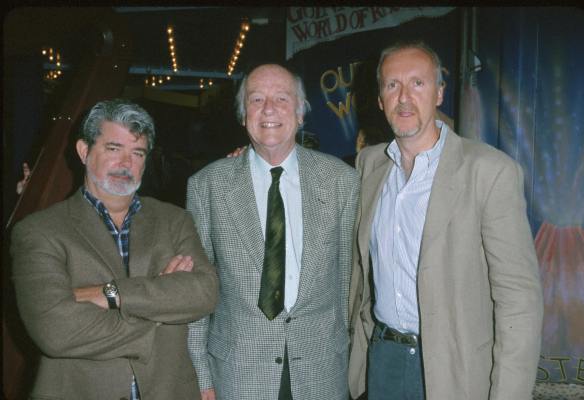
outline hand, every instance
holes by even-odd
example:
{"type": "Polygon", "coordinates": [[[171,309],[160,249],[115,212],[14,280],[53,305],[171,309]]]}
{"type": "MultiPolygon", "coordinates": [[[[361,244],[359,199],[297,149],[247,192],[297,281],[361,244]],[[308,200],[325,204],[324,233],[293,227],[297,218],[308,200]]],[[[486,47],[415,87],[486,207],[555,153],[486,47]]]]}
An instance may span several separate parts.
{"type": "MultiPolygon", "coordinates": [[[[96,286],[82,287],[74,289],[74,293],[76,302],[90,302],[104,309],[110,309],[106,298],[103,293],[103,289],[104,285],[98,285],[96,286]]],[[[119,308],[119,298],[117,295],[116,300],[119,308]]]]}
{"type": "Polygon", "coordinates": [[[25,163],[27,162],[23,163],[23,179],[18,182],[16,188],[16,193],[20,195],[24,190],[30,178],[30,169],[27,163],[25,163]]]}
{"type": "Polygon", "coordinates": [[[243,154],[243,153],[247,148],[247,146],[243,146],[235,149],[230,153],[225,156],[228,158],[237,157],[243,154]]]}
{"type": "Polygon", "coordinates": [[[201,392],[201,400],[214,400],[216,399],[215,394],[215,392],[213,388],[209,389],[203,390],[201,392]]]}
{"type": "Polygon", "coordinates": [[[176,272],[183,271],[189,272],[192,271],[194,265],[191,256],[176,255],[168,263],[164,269],[159,275],[168,274],[176,272]]]}

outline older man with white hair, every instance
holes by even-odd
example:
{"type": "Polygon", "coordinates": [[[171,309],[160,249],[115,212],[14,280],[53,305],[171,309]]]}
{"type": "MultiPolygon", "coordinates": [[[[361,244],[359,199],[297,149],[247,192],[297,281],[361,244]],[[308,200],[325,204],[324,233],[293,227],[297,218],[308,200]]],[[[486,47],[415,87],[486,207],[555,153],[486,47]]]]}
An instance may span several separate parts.
{"type": "Polygon", "coordinates": [[[207,254],[218,270],[221,288],[218,307],[211,317],[191,325],[189,346],[204,398],[249,400],[268,399],[291,399],[314,400],[347,398],[348,330],[348,294],[351,264],[351,241],[360,181],[355,171],[336,158],[296,145],[295,135],[302,124],[308,106],[301,80],[282,66],[269,64],[257,67],[243,80],[237,98],[237,110],[241,123],[246,127],[252,145],[241,156],[218,160],[190,178],[187,191],[187,206],[194,218],[207,254]]]}

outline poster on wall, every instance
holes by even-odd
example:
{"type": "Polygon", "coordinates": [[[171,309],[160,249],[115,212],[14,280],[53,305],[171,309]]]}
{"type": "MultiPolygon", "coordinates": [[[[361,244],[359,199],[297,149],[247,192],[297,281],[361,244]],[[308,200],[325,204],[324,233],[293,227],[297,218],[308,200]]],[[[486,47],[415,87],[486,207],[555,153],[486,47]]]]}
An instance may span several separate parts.
{"type": "Polygon", "coordinates": [[[458,38],[460,17],[453,7],[390,8],[386,7],[290,7],[287,12],[288,16],[287,41],[296,49],[290,62],[303,78],[312,110],[306,117],[305,129],[319,137],[320,150],[349,160],[355,153],[355,139],[359,130],[363,129],[378,141],[387,141],[391,139],[391,131],[383,114],[379,109],[377,95],[376,67],[381,50],[397,41],[422,40],[426,42],[438,52],[447,71],[445,77],[448,89],[441,110],[452,118],[454,97],[456,89],[452,83],[456,74],[456,41],[451,38],[458,38]],[[348,28],[341,33],[311,39],[298,37],[294,32],[301,25],[336,18],[340,20],[358,14],[371,23],[359,29],[348,28]]]}
{"type": "Polygon", "coordinates": [[[581,112],[584,108],[584,78],[580,71],[584,56],[572,50],[580,45],[580,38],[584,36],[584,11],[547,7],[546,9],[510,10],[502,17],[498,11],[479,9],[478,20],[479,44],[477,52],[483,67],[476,75],[476,85],[465,87],[462,99],[461,126],[468,127],[459,133],[481,140],[501,149],[520,163],[524,171],[526,199],[543,288],[544,316],[541,352],[537,378],[538,382],[584,384],[584,129],[581,112]],[[513,36],[513,41],[503,40],[513,36]]]}
{"type": "Polygon", "coordinates": [[[298,52],[325,41],[330,41],[355,33],[396,26],[419,17],[437,17],[447,14],[455,7],[385,7],[371,6],[369,7],[289,7],[287,12],[286,57],[288,59],[298,52]]]}

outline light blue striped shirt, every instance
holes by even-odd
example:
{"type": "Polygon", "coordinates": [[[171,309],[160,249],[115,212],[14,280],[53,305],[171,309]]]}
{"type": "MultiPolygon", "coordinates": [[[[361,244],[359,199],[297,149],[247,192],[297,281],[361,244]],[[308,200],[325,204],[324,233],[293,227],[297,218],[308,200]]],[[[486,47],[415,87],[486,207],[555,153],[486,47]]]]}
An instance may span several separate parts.
{"type": "Polygon", "coordinates": [[[387,180],[384,185],[373,219],[370,243],[370,249],[374,278],[375,299],[374,312],[376,318],[390,327],[403,332],[419,333],[419,320],[417,294],[417,272],[422,234],[432,185],[440,157],[448,131],[447,125],[436,119],[436,124],[440,131],[439,139],[432,149],[420,153],[415,157],[413,170],[407,182],[401,161],[401,153],[395,139],[385,150],[394,163],[387,180]]]}
{"type": "MultiPolygon", "coordinates": [[[[288,156],[280,165],[284,170],[281,176],[279,187],[283,202],[285,211],[286,231],[285,235],[286,241],[286,268],[284,303],[285,309],[289,312],[296,302],[298,293],[302,252],[303,248],[303,235],[302,204],[298,161],[295,147],[288,156]]],[[[250,147],[249,158],[257,208],[264,238],[265,234],[267,210],[267,195],[272,182],[270,170],[274,167],[267,162],[250,147]]]]}

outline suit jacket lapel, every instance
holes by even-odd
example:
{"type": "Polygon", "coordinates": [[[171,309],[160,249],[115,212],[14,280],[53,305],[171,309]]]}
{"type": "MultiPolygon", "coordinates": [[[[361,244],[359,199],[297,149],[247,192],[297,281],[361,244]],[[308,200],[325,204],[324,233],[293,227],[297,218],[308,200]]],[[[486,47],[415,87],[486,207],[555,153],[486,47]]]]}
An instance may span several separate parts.
{"type": "Polygon", "coordinates": [[[157,266],[161,271],[150,271],[151,257],[152,253],[154,232],[156,232],[156,219],[150,209],[142,203],[142,207],[133,217],[130,228],[130,237],[129,268],[130,276],[148,276],[155,272],[161,272],[164,266],[157,266]]]}
{"type": "Polygon", "coordinates": [[[432,186],[422,237],[419,265],[420,270],[427,268],[431,264],[425,264],[425,257],[431,244],[441,233],[446,228],[456,209],[454,205],[464,186],[464,182],[459,178],[458,172],[463,161],[462,143],[460,139],[454,132],[450,130],[444,145],[432,186]]]}
{"type": "Polygon", "coordinates": [[[360,214],[358,232],[358,240],[365,271],[367,278],[369,253],[369,244],[373,219],[382,190],[393,164],[390,158],[385,153],[384,149],[374,161],[372,169],[370,173],[363,177],[361,189],[362,196],[360,210],[360,214]]]}
{"type": "Polygon", "coordinates": [[[256,265],[257,270],[261,274],[263,262],[265,245],[256,203],[255,195],[249,162],[249,155],[247,150],[243,155],[235,159],[230,185],[232,189],[227,193],[226,200],[227,208],[234,223],[234,227],[250,255],[253,260],[257,260],[256,265]]]}
{"type": "Polygon", "coordinates": [[[296,146],[298,160],[301,192],[303,227],[303,249],[301,259],[300,279],[299,284],[297,304],[301,304],[303,300],[309,292],[311,284],[318,269],[318,261],[321,248],[318,244],[323,241],[319,234],[320,227],[325,226],[327,222],[324,215],[323,210],[327,209],[329,200],[329,195],[321,184],[327,180],[320,176],[320,171],[311,153],[299,146],[296,146]]]}
{"type": "Polygon", "coordinates": [[[94,251],[107,267],[115,278],[122,278],[126,276],[125,269],[117,248],[115,243],[112,237],[101,218],[91,204],[86,201],[79,190],[69,201],[69,210],[73,227],[94,251]]]}

